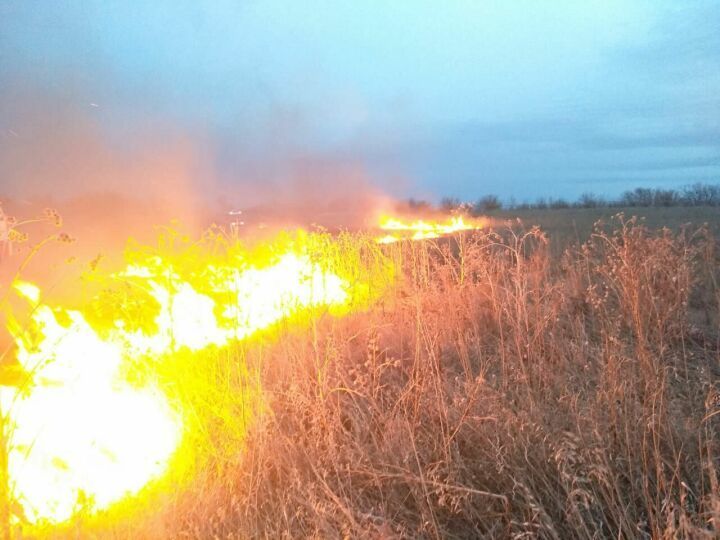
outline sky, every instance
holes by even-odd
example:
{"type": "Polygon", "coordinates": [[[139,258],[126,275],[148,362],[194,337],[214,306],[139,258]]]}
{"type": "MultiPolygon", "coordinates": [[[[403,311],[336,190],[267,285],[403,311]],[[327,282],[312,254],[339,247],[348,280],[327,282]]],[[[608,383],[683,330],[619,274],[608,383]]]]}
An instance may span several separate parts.
{"type": "Polygon", "coordinates": [[[587,191],[611,197],[633,187],[673,187],[698,182],[720,182],[720,0],[669,2],[661,0],[411,1],[228,1],[0,0],[0,190],[61,192],[73,186],[123,186],[127,177],[139,178],[136,188],[149,184],[152,178],[177,175],[211,190],[241,187],[243,192],[292,197],[355,185],[370,186],[396,197],[475,199],[489,193],[521,201],[543,197],[573,199],[587,191]]]}

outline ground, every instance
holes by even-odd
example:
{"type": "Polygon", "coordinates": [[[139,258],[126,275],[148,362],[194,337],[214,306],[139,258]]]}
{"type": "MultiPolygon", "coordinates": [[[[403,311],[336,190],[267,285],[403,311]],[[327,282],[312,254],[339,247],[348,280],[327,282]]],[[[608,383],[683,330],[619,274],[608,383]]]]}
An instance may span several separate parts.
{"type": "Polygon", "coordinates": [[[645,223],[604,209],[519,212],[523,225],[460,234],[448,239],[377,246],[368,237],[349,235],[338,243],[339,264],[361,254],[362,275],[379,294],[364,307],[342,317],[320,308],[295,327],[289,324],[226,348],[206,351],[165,367],[169,390],[192,408],[197,425],[188,443],[197,457],[173,490],[146,494],[131,512],[71,523],[68,534],[120,537],[269,538],[677,538],[717,537],[720,520],[720,275],[717,210],[672,208],[642,211],[645,223]],[[601,216],[610,224],[591,236],[592,223],[601,216]],[[377,269],[388,263],[396,270],[393,279],[377,269]],[[712,222],[679,230],[687,222],[712,222]]]}

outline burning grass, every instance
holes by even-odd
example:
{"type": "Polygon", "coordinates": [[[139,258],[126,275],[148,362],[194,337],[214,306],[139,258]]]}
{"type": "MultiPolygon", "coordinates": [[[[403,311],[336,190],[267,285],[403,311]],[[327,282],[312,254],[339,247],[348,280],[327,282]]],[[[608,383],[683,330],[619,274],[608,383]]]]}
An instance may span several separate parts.
{"type": "Polygon", "coordinates": [[[387,215],[380,217],[379,228],[386,233],[375,240],[379,243],[388,244],[406,240],[422,240],[438,238],[460,232],[487,228],[491,222],[487,219],[474,218],[462,215],[457,215],[440,219],[424,219],[415,217],[410,219],[404,219],[387,215]]]}
{"type": "MultiPolygon", "coordinates": [[[[138,381],[151,381],[184,412],[184,438],[166,476],[114,507],[77,515],[45,533],[121,537],[513,537],[714,537],[720,520],[718,424],[720,420],[720,297],[717,244],[706,230],[656,231],[621,217],[610,231],[600,227],[583,247],[568,247],[560,258],[552,255],[541,230],[466,231],[446,239],[379,245],[368,235],[314,236],[303,241],[309,258],[343,281],[348,300],[333,308],[327,301],[305,307],[247,335],[202,347],[182,347],[154,361],[130,364],[138,381]]],[[[197,243],[172,235],[156,248],[133,249],[131,254],[146,262],[159,256],[183,282],[222,305],[222,297],[204,289],[198,277],[211,260],[220,266],[238,254],[266,269],[297,240],[290,237],[254,252],[215,232],[197,243]]],[[[125,328],[161,328],[140,304],[163,305],[145,289],[138,297],[132,280],[149,278],[137,272],[110,278],[85,316],[96,329],[123,313],[125,328]]],[[[196,339],[203,326],[195,324],[183,329],[184,339],[196,339]]],[[[32,528],[13,519],[12,534],[32,528]]]]}

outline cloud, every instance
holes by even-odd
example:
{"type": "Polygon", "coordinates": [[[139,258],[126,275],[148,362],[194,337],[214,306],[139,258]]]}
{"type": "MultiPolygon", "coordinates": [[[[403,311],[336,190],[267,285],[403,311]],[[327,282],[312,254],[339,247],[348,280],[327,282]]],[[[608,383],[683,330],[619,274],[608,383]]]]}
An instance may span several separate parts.
{"type": "MultiPolygon", "coordinates": [[[[4,83],[27,77],[27,89],[0,96],[0,165],[3,190],[68,192],[76,184],[86,189],[100,178],[103,188],[145,193],[157,191],[158,206],[167,205],[163,193],[188,191],[191,206],[209,194],[213,205],[276,206],[316,206],[318,214],[329,200],[358,200],[357,193],[373,194],[378,186],[399,196],[451,195],[472,198],[491,190],[506,196],[572,196],[588,178],[616,177],[623,169],[644,179],[677,173],[679,184],[720,172],[715,160],[720,138],[720,100],[713,90],[720,85],[720,12],[712,0],[681,4],[661,2],[547,2],[529,6],[501,3],[456,3],[441,10],[431,3],[409,6],[366,3],[349,11],[336,3],[317,3],[314,10],[278,2],[155,3],[138,18],[137,9],[126,3],[74,1],[40,10],[31,3],[13,1],[0,4],[0,43],[4,83]]],[[[598,190],[616,188],[598,179],[598,190]]]]}

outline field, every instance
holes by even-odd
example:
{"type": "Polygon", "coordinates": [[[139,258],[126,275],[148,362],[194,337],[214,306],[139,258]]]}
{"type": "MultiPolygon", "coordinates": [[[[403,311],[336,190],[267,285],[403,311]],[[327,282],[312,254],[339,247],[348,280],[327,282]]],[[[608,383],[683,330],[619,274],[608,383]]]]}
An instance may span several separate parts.
{"type": "Polygon", "coordinates": [[[519,219],[527,225],[538,225],[549,234],[555,253],[561,252],[568,244],[585,242],[593,231],[595,223],[600,220],[610,225],[612,216],[622,212],[625,216],[637,216],[648,228],[657,229],[665,227],[678,231],[683,225],[690,224],[697,226],[706,224],[716,237],[720,231],[720,213],[717,207],[707,206],[688,207],[684,206],[675,206],[671,207],[612,207],[549,209],[524,209],[499,211],[492,214],[496,218],[513,221],[519,219]]]}
{"type": "MultiPolygon", "coordinates": [[[[38,534],[127,538],[480,538],[713,538],[720,534],[720,259],[717,240],[719,219],[714,210],[672,208],[652,211],[644,223],[600,209],[519,212],[523,224],[458,234],[446,239],[378,245],[364,234],[348,234],[332,240],[332,266],[368,285],[368,299],[359,308],[343,314],[320,308],[245,340],[181,356],[157,368],[168,392],[193,412],[193,428],[184,444],[193,451],[171,479],[118,509],[91,516],[80,514],[61,526],[41,530],[38,534]],[[604,216],[606,224],[592,233],[595,219],[604,216]]],[[[17,523],[5,531],[18,537],[28,527],[17,523]]],[[[182,258],[186,246],[174,247],[174,257],[182,258]]]]}

